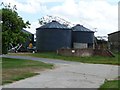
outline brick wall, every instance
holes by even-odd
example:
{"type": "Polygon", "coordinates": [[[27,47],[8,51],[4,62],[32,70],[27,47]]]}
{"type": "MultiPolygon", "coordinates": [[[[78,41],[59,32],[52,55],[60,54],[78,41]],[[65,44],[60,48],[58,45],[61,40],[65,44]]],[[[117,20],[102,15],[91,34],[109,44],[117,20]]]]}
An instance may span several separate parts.
{"type": "Polygon", "coordinates": [[[106,49],[95,49],[94,51],[94,55],[103,56],[115,57],[114,56],[114,54],[110,51],[106,49]]]}
{"type": "Polygon", "coordinates": [[[95,55],[102,56],[106,56],[113,57],[114,56],[113,53],[107,50],[99,49],[61,49],[57,50],[57,53],[61,55],[68,56],[91,56],[95,55]]]}
{"type": "Polygon", "coordinates": [[[56,52],[58,52],[58,54],[66,56],[92,56],[94,52],[93,49],[60,49],[56,52]]]}

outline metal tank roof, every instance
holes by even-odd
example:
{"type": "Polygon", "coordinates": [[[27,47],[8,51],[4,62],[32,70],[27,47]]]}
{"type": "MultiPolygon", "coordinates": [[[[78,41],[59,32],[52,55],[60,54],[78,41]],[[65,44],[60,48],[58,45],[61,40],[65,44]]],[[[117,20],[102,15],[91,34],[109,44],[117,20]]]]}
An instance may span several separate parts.
{"type": "Polygon", "coordinates": [[[68,27],[62,24],[61,24],[58,22],[54,20],[53,21],[46,24],[38,28],[36,29],[40,29],[39,28],[42,29],[50,28],[61,29],[70,29],[68,27]]]}
{"type": "Polygon", "coordinates": [[[84,25],[77,24],[76,26],[72,27],[73,31],[80,31],[91,32],[95,32],[93,31],[92,31],[89,29],[83,26],[84,25]]]}

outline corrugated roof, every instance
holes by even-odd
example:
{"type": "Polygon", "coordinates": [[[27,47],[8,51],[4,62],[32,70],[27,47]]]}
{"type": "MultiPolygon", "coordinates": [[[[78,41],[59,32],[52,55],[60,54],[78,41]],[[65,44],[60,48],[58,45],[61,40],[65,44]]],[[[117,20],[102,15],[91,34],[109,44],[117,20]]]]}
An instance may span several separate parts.
{"type": "Polygon", "coordinates": [[[24,29],[22,29],[23,32],[28,34],[32,34],[32,33],[24,29]]]}
{"type": "Polygon", "coordinates": [[[83,31],[90,32],[94,32],[89,29],[83,26],[84,25],[77,24],[76,26],[72,27],[73,31],[83,31]]]}
{"type": "MultiPolygon", "coordinates": [[[[59,22],[53,20],[53,21],[44,25],[40,27],[39,28],[50,28],[63,29],[70,29],[68,27],[64,25],[59,23],[59,22]]],[[[37,28],[37,29],[38,29],[38,28],[37,28]]]]}
{"type": "Polygon", "coordinates": [[[120,30],[117,31],[109,34],[107,35],[111,35],[116,33],[120,33],[120,30]]]}

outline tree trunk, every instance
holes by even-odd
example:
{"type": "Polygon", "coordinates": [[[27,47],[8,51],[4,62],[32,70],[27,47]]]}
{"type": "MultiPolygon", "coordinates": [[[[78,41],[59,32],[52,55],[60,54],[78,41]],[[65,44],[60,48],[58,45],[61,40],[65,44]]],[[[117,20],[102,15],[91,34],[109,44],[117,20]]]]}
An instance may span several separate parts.
{"type": "Polygon", "coordinates": [[[7,54],[8,52],[8,50],[7,45],[2,45],[2,54],[7,54]]]}

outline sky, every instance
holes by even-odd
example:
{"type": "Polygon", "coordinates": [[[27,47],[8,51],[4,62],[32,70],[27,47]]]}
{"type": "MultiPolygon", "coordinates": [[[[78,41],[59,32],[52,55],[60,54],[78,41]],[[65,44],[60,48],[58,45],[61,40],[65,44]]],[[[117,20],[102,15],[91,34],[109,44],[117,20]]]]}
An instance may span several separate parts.
{"type": "Polygon", "coordinates": [[[29,21],[31,24],[30,29],[26,29],[26,30],[31,32],[32,33],[36,33],[36,28],[40,27],[39,22],[38,24],[38,19],[39,19],[47,15],[56,16],[57,16],[66,20],[72,23],[73,24],[80,24],[90,29],[90,30],[97,31],[96,33],[95,31],[95,36],[107,36],[107,34],[117,31],[118,31],[118,4],[119,0],[2,0],[0,1],[6,3],[11,3],[11,5],[16,5],[17,7],[17,11],[19,15],[20,16],[24,19],[22,20],[29,21]]]}

